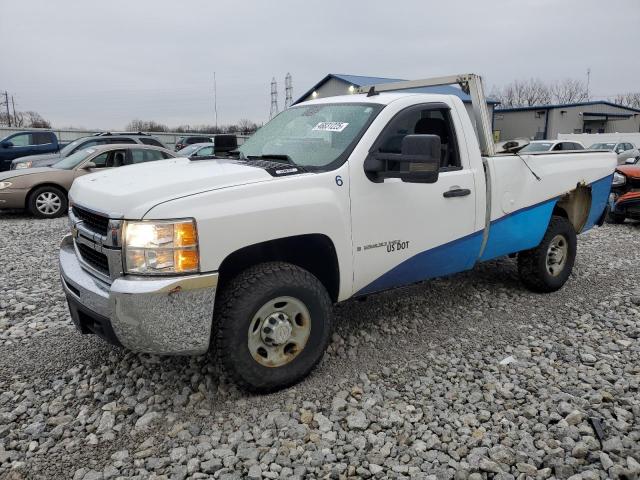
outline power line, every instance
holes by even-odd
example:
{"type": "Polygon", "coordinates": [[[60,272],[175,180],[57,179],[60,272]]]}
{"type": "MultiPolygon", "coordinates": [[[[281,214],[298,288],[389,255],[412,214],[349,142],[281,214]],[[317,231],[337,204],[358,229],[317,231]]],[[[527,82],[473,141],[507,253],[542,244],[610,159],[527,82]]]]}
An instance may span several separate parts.
{"type": "Polygon", "coordinates": [[[285,101],[284,108],[286,109],[290,107],[292,103],[292,77],[290,73],[287,73],[285,77],[285,101]]]}

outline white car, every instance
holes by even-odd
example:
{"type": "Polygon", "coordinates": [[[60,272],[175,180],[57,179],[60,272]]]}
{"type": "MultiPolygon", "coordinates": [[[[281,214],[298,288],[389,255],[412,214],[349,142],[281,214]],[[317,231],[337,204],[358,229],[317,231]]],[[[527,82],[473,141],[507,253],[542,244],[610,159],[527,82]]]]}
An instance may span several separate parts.
{"type": "Polygon", "coordinates": [[[622,141],[620,142],[602,142],[591,145],[590,150],[607,150],[616,153],[619,166],[626,163],[631,164],[637,163],[640,158],[640,152],[636,146],[629,142],[622,141]]]}
{"type": "Polygon", "coordinates": [[[130,350],[160,354],[201,354],[212,348],[239,386],[262,393],[286,387],[305,377],[320,360],[331,336],[332,303],[470,269],[478,263],[516,253],[522,283],[536,292],[558,291],[570,277],[576,253],[576,235],[603,222],[617,158],[610,152],[579,151],[536,155],[535,161],[512,155],[495,155],[491,125],[479,76],[467,75],[370,87],[369,93],[324,98],[301,103],[281,112],[239,147],[238,159],[192,161],[185,158],[164,161],[162,167],[139,165],[79,178],[71,188],[70,235],[63,240],[59,253],[60,273],[73,320],[82,333],[93,333],[130,350]],[[473,121],[458,96],[384,91],[454,82],[462,84],[473,100],[473,121]]]}
{"type": "Polygon", "coordinates": [[[526,146],[519,150],[519,153],[533,153],[557,151],[577,151],[586,149],[581,142],[576,141],[556,140],[536,140],[528,143],[526,146]]]}

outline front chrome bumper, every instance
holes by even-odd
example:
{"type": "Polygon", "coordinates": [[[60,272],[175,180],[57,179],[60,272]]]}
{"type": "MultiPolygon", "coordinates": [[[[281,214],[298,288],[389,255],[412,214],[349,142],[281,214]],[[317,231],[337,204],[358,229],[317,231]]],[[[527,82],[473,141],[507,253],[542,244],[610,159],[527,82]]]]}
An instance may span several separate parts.
{"type": "Polygon", "coordinates": [[[68,235],[62,241],[59,254],[60,275],[74,323],[84,333],[95,333],[115,344],[120,344],[133,351],[160,354],[173,354],[184,355],[205,353],[209,347],[215,296],[218,279],[217,273],[159,278],[136,276],[124,276],[116,279],[110,284],[87,272],[76,256],[72,236],[68,235]]]}

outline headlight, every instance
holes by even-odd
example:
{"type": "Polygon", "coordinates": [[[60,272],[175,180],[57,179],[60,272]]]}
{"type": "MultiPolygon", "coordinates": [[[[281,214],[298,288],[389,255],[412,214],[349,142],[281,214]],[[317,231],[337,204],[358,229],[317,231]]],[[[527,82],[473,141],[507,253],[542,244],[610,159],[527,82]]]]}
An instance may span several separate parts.
{"type": "Polygon", "coordinates": [[[620,186],[625,184],[626,182],[626,176],[620,173],[616,172],[614,172],[614,174],[612,184],[614,186],[620,186]]]}
{"type": "Polygon", "coordinates": [[[16,163],[15,169],[31,168],[32,164],[31,160],[27,162],[16,163]]]}
{"type": "Polygon", "coordinates": [[[126,273],[145,274],[169,274],[199,272],[199,257],[197,232],[195,220],[189,219],[182,220],[160,221],[126,221],[124,225],[124,239],[125,267],[126,273]]]}
{"type": "Polygon", "coordinates": [[[10,182],[4,181],[6,182],[0,182],[0,190],[4,189],[9,188],[11,187],[12,183],[10,182]]]}

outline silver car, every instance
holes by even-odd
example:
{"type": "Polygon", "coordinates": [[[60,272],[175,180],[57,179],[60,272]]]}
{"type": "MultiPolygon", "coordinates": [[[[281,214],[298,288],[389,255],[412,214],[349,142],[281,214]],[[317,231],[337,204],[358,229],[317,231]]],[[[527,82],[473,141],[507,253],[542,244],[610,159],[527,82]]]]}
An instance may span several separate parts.
{"type": "Polygon", "coordinates": [[[591,145],[590,150],[608,150],[616,153],[618,158],[618,166],[627,163],[636,163],[640,158],[640,152],[636,146],[629,142],[602,142],[591,145]]]}

